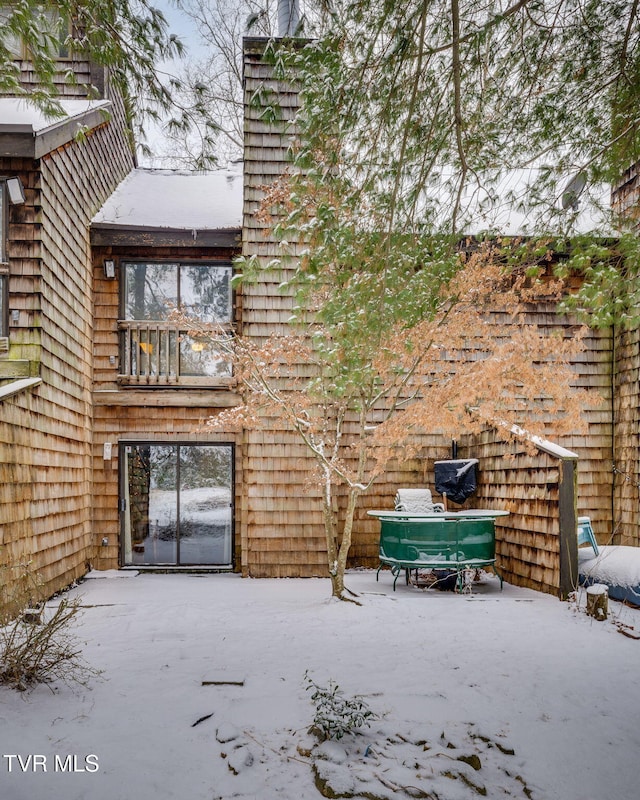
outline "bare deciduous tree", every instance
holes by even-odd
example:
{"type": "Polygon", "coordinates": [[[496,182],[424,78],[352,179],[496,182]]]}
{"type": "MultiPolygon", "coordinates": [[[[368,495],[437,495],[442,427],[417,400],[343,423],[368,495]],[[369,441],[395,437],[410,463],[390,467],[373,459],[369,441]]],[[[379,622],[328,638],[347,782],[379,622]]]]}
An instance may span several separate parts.
{"type": "MultiPolygon", "coordinates": [[[[412,457],[421,451],[424,433],[456,434],[481,430],[487,425],[519,424],[531,434],[576,432],[582,428],[581,413],[588,402],[597,405],[599,399],[573,388],[570,362],[581,347],[579,331],[540,331],[526,315],[536,300],[554,300],[562,290],[561,282],[528,278],[526,270],[506,271],[500,248],[485,246],[468,255],[453,255],[448,281],[430,264],[409,275],[397,291],[396,319],[380,326],[374,284],[355,275],[339,290],[322,288],[313,302],[332,308],[332,321],[320,317],[290,334],[258,343],[242,337],[219,336],[216,344],[232,361],[243,403],[212,418],[208,424],[218,429],[274,427],[294,431],[315,463],[315,484],[321,487],[328,567],[334,597],[345,599],[344,579],[358,501],[394,459],[412,457]],[[367,292],[372,304],[369,308],[362,292],[367,292]]],[[[200,335],[207,333],[207,327],[192,321],[185,323],[200,335]]]]}

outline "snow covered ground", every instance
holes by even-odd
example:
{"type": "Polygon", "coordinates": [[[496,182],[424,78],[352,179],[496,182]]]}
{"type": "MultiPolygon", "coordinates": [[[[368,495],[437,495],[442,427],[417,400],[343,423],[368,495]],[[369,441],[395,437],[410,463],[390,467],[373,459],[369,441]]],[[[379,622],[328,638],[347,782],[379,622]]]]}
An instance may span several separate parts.
{"type": "Polygon", "coordinates": [[[468,595],[417,589],[400,581],[394,593],[390,575],[366,571],[349,574],[348,585],[359,594],[361,606],[329,600],[328,580],[251,580],[232,575],[157,575],[116,572],[98,573],[75,589],[85,607],[79,630],[87,661],[104,672],[87,687],[39,687],[26,695],[0,688],[0,799],[7,800],[200,800],[228,799],[297,800],[322,797],[389,798],[421,797],[448,800],[514,797],[541,800],[627,800],[638,796],[640,736],[640,683],[638,679],[640,611],[611,602],[609,620],[598,623],[585,615],[583,593],[572,603],[507,585],[501,593],[498,580],[489,576],[468,595]],[[360,735],[320,746],[308,729],[315,713],[304,679],[306,670],[317,684],[337,681],[347,697],[360,694],[379,717],[360,735]]]}

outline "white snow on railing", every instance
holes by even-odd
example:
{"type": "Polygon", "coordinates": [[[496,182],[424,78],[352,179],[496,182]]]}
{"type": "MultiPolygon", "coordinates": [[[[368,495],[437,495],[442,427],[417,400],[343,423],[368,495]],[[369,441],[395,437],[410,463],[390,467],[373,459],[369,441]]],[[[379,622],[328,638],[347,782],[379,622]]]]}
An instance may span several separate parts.
{"type": "Polygon", "coordinates": [[[578,454],[559,445],[536,435],[529,434],[526,430],[515,424],[510,427],[511,432],[519,437],[530,441],[539,449],[551,455],[561,459],[579,459],[578,454]]]}
{"type": "Polygon", "coordinates": [[[34,388],[42,383],[42,378],[26,378],[15,380],[3,386],[0,386],[0,401],[4,400],[10,397],[28,389],[34,388]]]}

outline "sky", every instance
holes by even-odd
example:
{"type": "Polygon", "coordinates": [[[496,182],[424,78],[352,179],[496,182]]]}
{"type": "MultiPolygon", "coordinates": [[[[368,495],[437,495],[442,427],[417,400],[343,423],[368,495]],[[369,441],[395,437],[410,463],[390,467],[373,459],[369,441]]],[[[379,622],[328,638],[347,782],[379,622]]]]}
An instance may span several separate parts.
{"type": "Polygon", "coordinates": [[[161,10],[166,18],[169,24],[170,31],[178,35],[183,41],[188,48],[190,52],[197,50],[199,46],[197,30],[192,20],[178,8],[173,0],[152,0],[154,6],[161,10]]]}
{"type": "MultiPolygon", "coordinates": [[[[162,64],[162,68],[171,74],[175,74],[181,69],[182,65],[191,59],[200,57],[205,52],[194,23],[189,17],[178,8],[173,0],[152,0],[152,4],[157,8],[162,11],[168,23],[170,32],[179,36],[186,48],[185,58],[162,64]]],[[[164,137],[161,126],[148,121],[145,127],[147,135],[147,143],[155,156],[151,158],[141,155],[139,157],[139,165],[143,167],[171,167],[172,163],[157,155],[163,150],[163,143],[164,137]]]]}

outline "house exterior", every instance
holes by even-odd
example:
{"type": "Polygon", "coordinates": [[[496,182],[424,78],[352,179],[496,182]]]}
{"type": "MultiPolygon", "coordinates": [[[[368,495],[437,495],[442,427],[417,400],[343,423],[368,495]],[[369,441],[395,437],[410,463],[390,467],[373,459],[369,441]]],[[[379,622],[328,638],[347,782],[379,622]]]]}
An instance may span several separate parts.
{"type": "MultiPolygon", "coordinates": [[[[93,544],[92,462],[93,290],[90,262],[89,221],[136,162],[126,137],[123,103],[105,94],[95,100],[76,95],[62,101],[67,116],[53,122],[15,98],[0,96],[0,177],[2,257],[0,261],[2,308],[0,351],[0,457],[0,563],[31,563],[37,568],[47,590],[55,591],[86,572],[93,544]],[[9,188],[17,177],[24,190],[24,202],[11,202],[9,188]]],[[[86,75],[93,69],[87,62],[64,63],[86,75]]]]}
{"type": "MultiPolygon", "coordinates": [[[[9,564],[31,559],[51,592],[67,585],[89,569],[233,570],[254,578],[326,575],[326,557],[319,489],[310,479],[314,463],[293,433],[266,419],[264,429],[236,432],[206,428],[206,419],[238,402],[231,368],[201,339],[190,335],[170,312],[180,304],[197,316],[258,340],[286,331],[292,300],[278,290],[283,276],[266,273],[256,282],[232,288],[233,260],[240,253],[267,262],[281,250],[257,214],[265,186],[287,168],[290,129],[268,120],[254,101],[265,84],[279,96],[283,122],[293,119],[299,102],[294,87],[276,81],[263,57],[265,40],[245,39],[245,146],[242,166],[202,176],[137,169],[128,143],[122,110],[116,98],[70,98],[65,119],[53,126],[11,98],[0,98],[0,176],[3,246],[0,270],[3,322],[0,358],[0,556],[9,564]],[[10,204],[7,180],[19,176],[25,189],[25,203],[10,204]],[[89,130],[81,140],[74,136],[80,122],[89,130]]],[[[599,389],[605,400],[600,408],[587,410],[588,433],[552,444],[542,441],[536,453],[507,450],[498,430],[459,440],[459,456],[480,459],[480,484],[474,505],[510,509],[497,532],[498,561],[507,581],[563,595],[576,583],[576,515],[589,515],[601,539],[640,546],[640,526],[632,508],[638,499],[638,338],[629,334],[621,348],[616,331],[592,332],[585,351],[575,365],[577,386],[599,389]]],[[[377,567],[378,522],[365,514],[368,508],[391,507],[398,486],[433,485],[433,461],[450,456],[450,442],[436,433],[424,439],[422,457],[393,465],[364,499],[358,513],[351,559],[353,566],[377,567]]],[[[571,329],[572,321],[559,319],[552,307],[540,306],[531,312],[536,324],[571,329]]]]}
{"type": "Polygon", "coordinates": [[[219,434],[205,430],[206,418],[237,403],[230,365],[216,356],[208,340],[191,337],[171,319],[171,311],[181,306],[200,320],[238,331],[242,325],[242,304],[231,285],[234,258],[240,253],[242,194],[242,171],[224,171],[203,175],[134,169],[91,222],[94,292],[93,484],[95,497],[94,527],[100,542],[94,566],[185,567],[232,569],[240,562],[239,539],[236,535],[236,511],[240,507],[242,442],[235,433],[219,434]]]}

